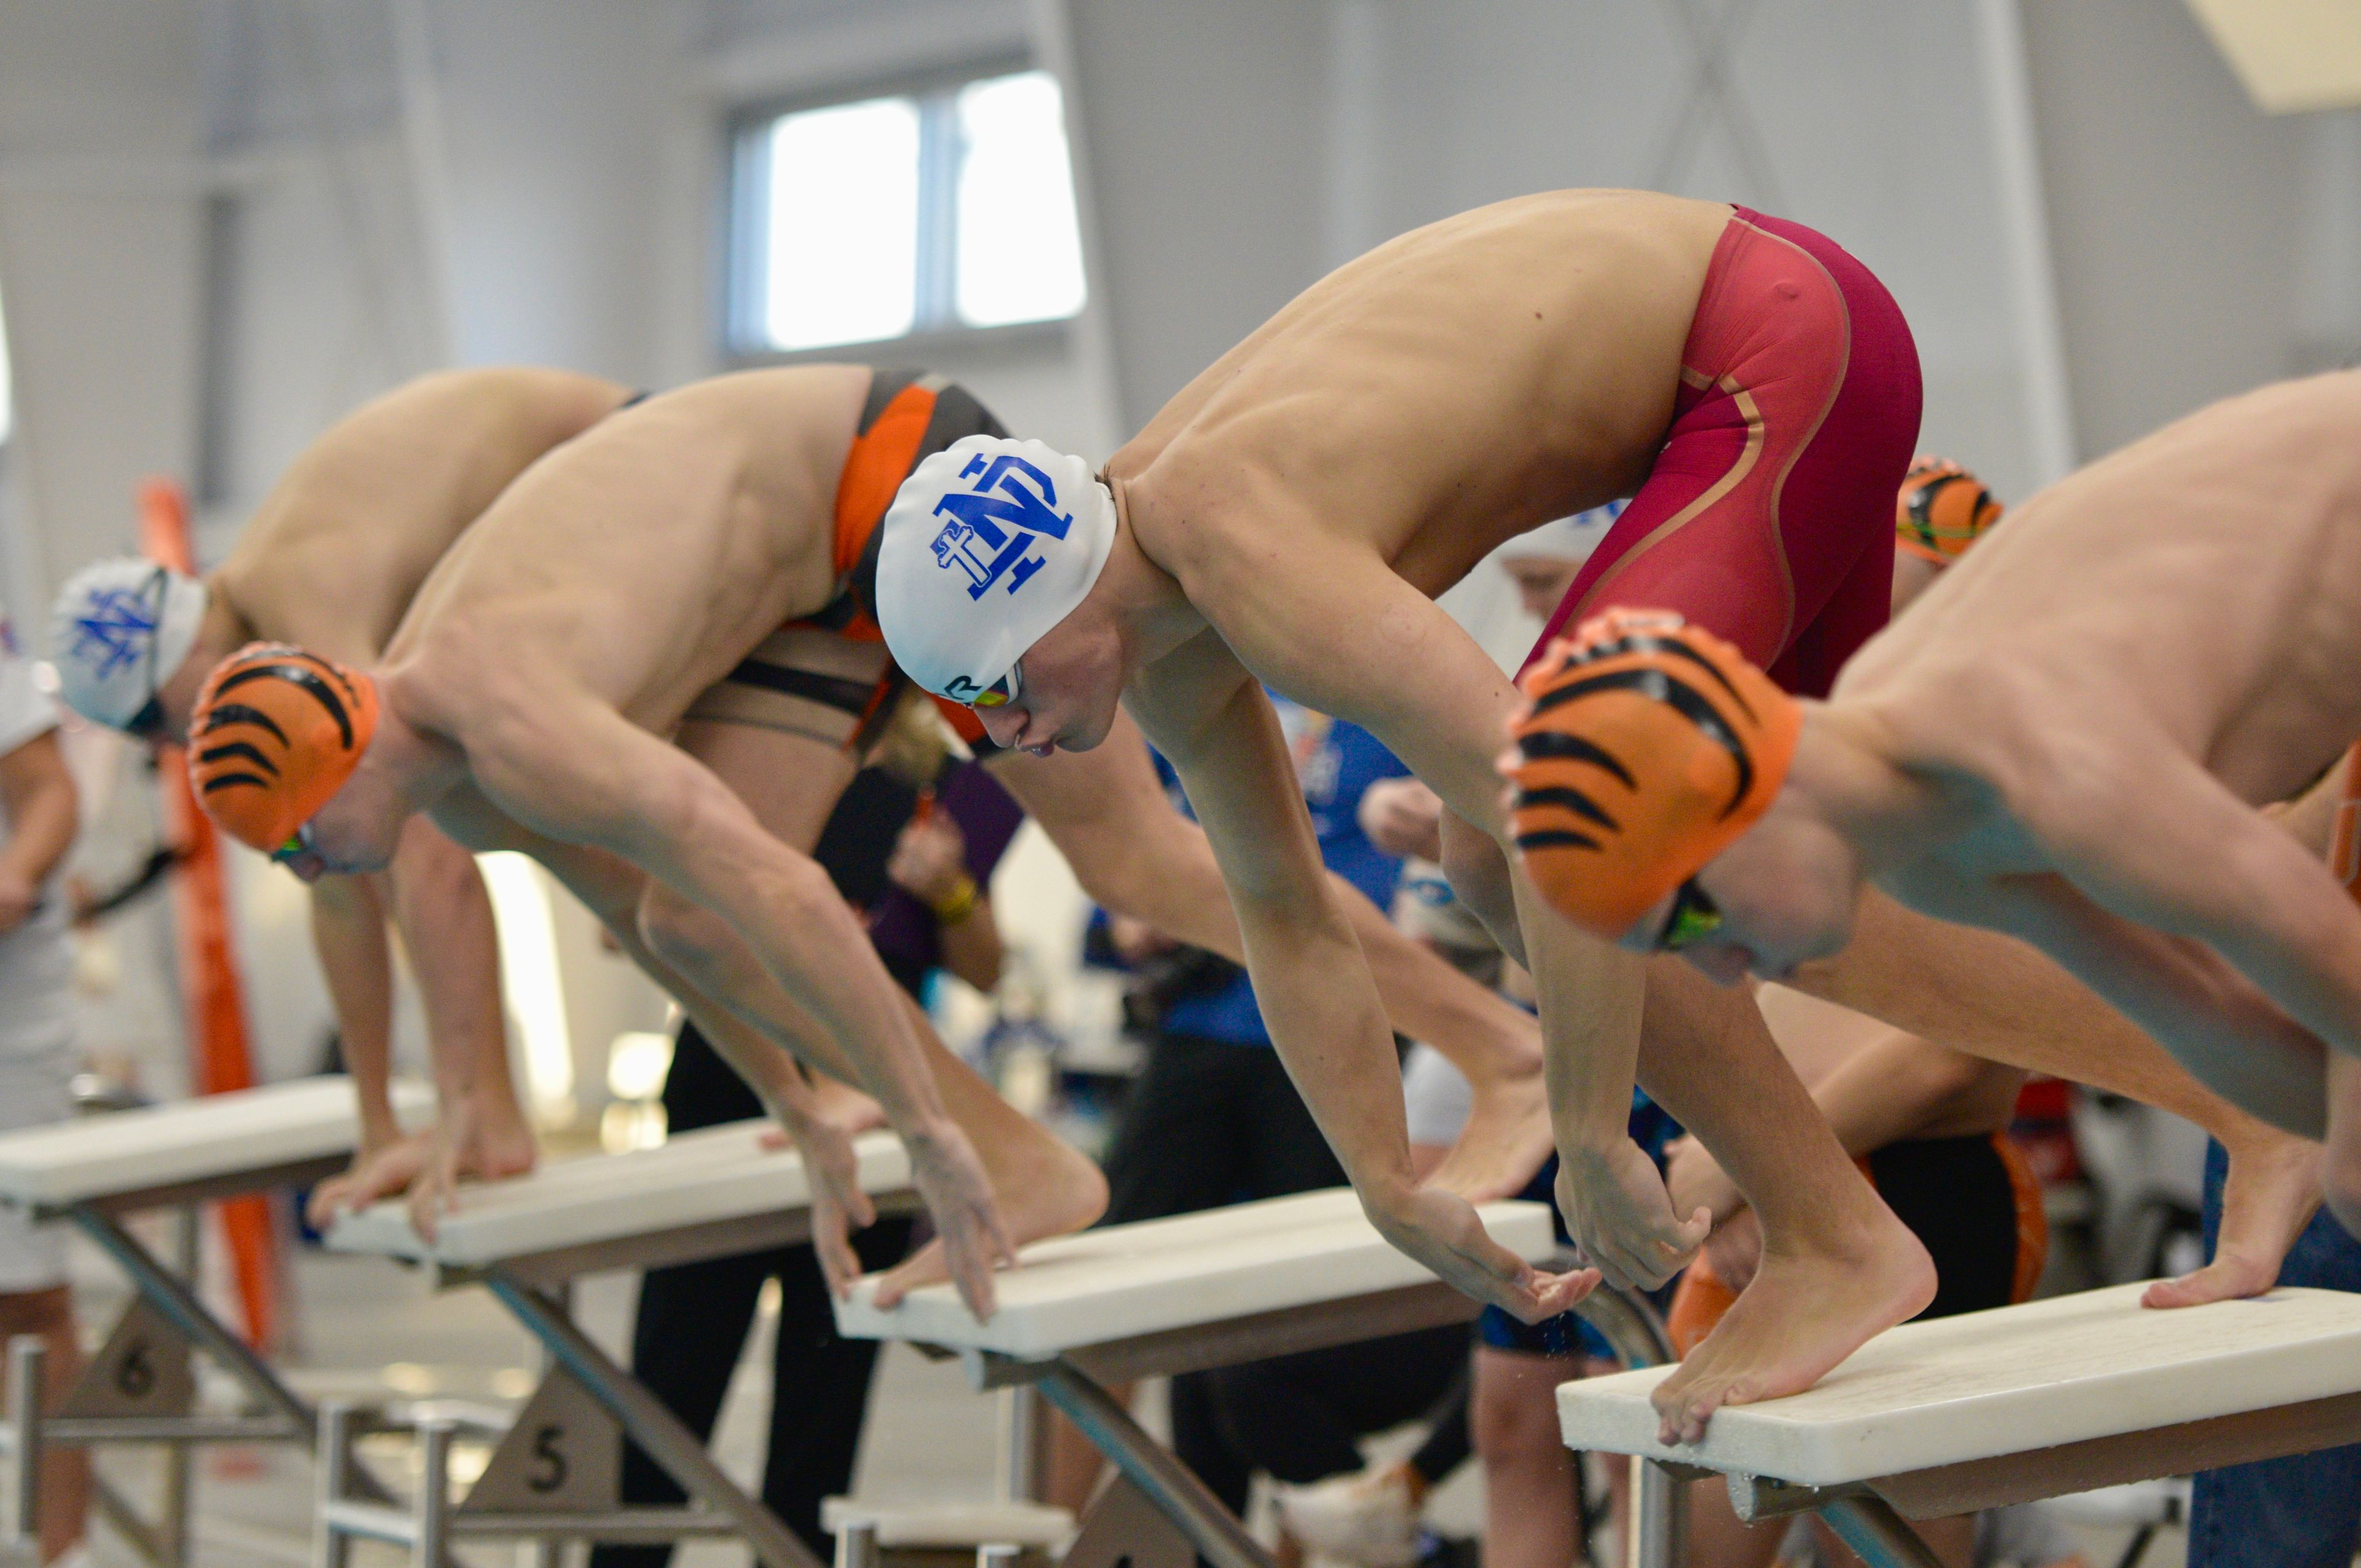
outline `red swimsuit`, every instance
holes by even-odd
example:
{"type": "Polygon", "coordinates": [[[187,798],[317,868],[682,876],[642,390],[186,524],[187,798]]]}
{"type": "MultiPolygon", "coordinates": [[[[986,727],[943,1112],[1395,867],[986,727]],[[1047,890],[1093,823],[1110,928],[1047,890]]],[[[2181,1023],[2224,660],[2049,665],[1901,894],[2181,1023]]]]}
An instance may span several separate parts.
{"type": "Polygon", "coordinates": [[[1917,439],[1922,390],[1915,343],[1896,304],[1866,268],[1827,238],[1806,227],[1737,207],[1714,252],[1686,345],[1674,420],[1650,475],[1579,574],[1533,652],[1580,621],[1613,607],[1671,609],[1733,642],[1786,690],[1824,696],[1843,662],[1889,619],[1894,499],[1917,439]]]}

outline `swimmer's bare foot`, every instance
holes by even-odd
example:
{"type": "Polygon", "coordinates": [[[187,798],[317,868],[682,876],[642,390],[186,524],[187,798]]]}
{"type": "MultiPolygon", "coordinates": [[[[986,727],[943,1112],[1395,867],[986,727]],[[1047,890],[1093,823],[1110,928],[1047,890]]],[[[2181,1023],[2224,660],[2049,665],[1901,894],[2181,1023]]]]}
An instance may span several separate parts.
{"type": "Polygon", "coordinates": [[[511,1096],[478,1091],[461,1096],[431,1133],[428,1160],[409,1189],[408,1216],[414,1233],[430,1243],[435,1239],[441,1218],[458,1210],[458,1186],[467,1177],[485,1181],[503,1180],[531,1173],[538,1160],[538,1143],[511,1096]]]}
{"type": "Polygon", "coordinates": [[[537,1136],[513,1101],[488,1107],[478,1124],[474,1146],[467,1164],[472,1174],[484,1180],[508,1179],[529,1173],[537,1167],[539,1152],[537,1136]]]}
{"type": "Polygon", "coordinates": [[[1460,1135],[1427,1181],[1478,1204],[1518,1194],[1530,1183],[1553,1152],[1554,1143],[1541,1059],[1537,1052],[1528,1065],[1519,1062],[1499,1075],[1471,1082],[1471,1112],[1460,1135]]]}
{"type": "Polygon", "coordinates": [[[2142,1297],[2143,1306],[2160,1309],[2188,1307],[2257,1294],[2272,1287],[2288,1251],[2316,1212],[2322,1201],[2320,1145],[2243,1116],[2241,1131],[2221,1131],[2228,1159],[2219,1236],[2213,1261],[2194,1272],[2151,1285],[2142,1297]]]}
{"type": "MultiPolygon", "coordinates": [[[[1008,1237],[1020,1247],[1033,1241],[1082,1230],[1105,1211],[1109,1194],[1105,1180],[1095,1163],[1039,1128],[1027,1123],[1027,1135],[1000,1139],[981,1150],[1008,1237]]],[[[911,1290],[950,1277],[942,1245],[937,1238],[881,1277],[874,1301],[881,1308],[893,1308],[911,1290]]]]}
{"type": "Polygon", "coordinates": [[[1660,1415],[1660,1442],[1697,1443],[1717,1409],[1783,1397],[1807,1388],[1872,1336],[1920,1312],[1932,1300],[1938,1281],[1930,1256],[1914,1234],[1880,1202],[1872,1227],[1839,1251],[1801,1255],[1766,1246],[1755,1277],[1717,1326],[1651,1397],[1660,1415]]]}
{"type": "Polygon", "coordinates": [[[324,1229],[344,1213],[354,1212],[407,1190],[428,1166],[431,1156],[429,1135],[423,1133],[402,1135],[372,1150],[357,1151],[352,1165],[343,1173],[317,1184],[305,1205],[305,1220],[315,1230],[324,1229]]]}

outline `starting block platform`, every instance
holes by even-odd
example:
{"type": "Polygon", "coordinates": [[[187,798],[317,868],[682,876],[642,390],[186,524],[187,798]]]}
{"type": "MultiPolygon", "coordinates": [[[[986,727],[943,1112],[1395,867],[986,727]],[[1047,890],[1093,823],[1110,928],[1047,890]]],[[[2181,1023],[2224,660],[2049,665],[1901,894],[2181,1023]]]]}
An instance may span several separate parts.
{"type": "MultiPolygon", "coordinates": [[[[163,1444],[173,1449],[164,1518],[151,1524],[104,1485],[94,1492],[98,1508],[151,1563],[179,1562],[187,1542],[187,1445],[209,1442],[291,1442],[311,1448],[317,1441],[317,1413],[198,1298],[181,1269],[168,1266],[121,1223],[124,1215],[164,1207],[190,1210],[181,1245],[193,1261],[193,1204],[313,1182],[342,1171],[358,1146],[359,1125],[354,1093],[346,1077],[329,1076],[73,1120],[0,1135],[0,1201],[39,1221],[71,1223],[126,1272],[137,1292],[75,1387],[54,1415],[40,1409],[44,1350],[38,1339],[20,1339],[9,1346],[12,1394],[0,1441],[15,1456],[12,1506],[0,1550],[27,1542],[41,1450],[47,1445],[163,1444]],[[203,1351],[237,1384],[253,1409],[238,1415],[200,1415],[191,1354],[203,1351]]],[[[433,1094],[423,1084],[396,1082],[391,1096],[404,1124],[415,1125],[432,1113],[433,1094]]]]}
{"type": "MultiPolygon", "coordinates": [[[[442,1217],[431,1243],[412,1230],[404,1205],[388,1202],[341,1219],[325,1238],[331,1250],[390,1256],[433,1268],[440,1287],[483,1284],[541,1343],[550,1365],[543,1382],[502,1434],[484,1472],[461,1500],[452,1503],[451,1450],[457,1434],[483,1424],[462,1415],[429,1414],[413,1422],[425,1461],[417,1495],[407,1508],[350,1492],[354,1445],[366,1432],[393,1429],[363,1411],[331,1403],[322,1412],[315,1561],[336,1568],[360,1538],[403,1545],[424,1565],[448,1561],[452,1545],[476,1541],[660,1542],[695,1537],[736,1536],[765,1568],[820,1568],[798,1538],[721,1471],[700,1441],[640,1382],[589,1340],[572,1320],[566,1297],[574,1277],[604,1270],[664,1266],[794,1245],[810,1237],[810,1188],[797,1153],[764,1147],[768,1123],[753,1120],[686,1133],[653,1149],[553,1163],[520,1179],[461,1189],[457,1212],[442,1217]],[[692,1501],[680,1508],[625,1506],[620,1493],[621,1449],[627,1436],[676,1480],[692,1501]]],[[[890,1133],[856,1139],[861,1185],[884,1214],[917,1209],[905,1148],[890,1133]]]]}
{"type": "MultiPolygon", "coordinates": [[[[1876,1337],[1806,1393],[1716,1412],[1698,1445],[1660,1445],[1650,1394],[1670,1370],[1661,1367],[1565,1384],[1558,1391],[1562,1432],[1569,1448],[1638,1456],[1643,1494],[1723,1477],[1742,1519],[1817,1510],[1872,1568],[1934,1568],[1938,1562],[1906,1522],[2361,1442],[2361,1294],[2282,1288],[2253,1299],[2165,1311],[2140,1307],[2141,1283],[1897,1327],[1876,1337]]],[[[1642,1509],[1638,1568],[1667,1568],[1681,1562],[1680,1508],[1642,1509]]]]}
{"type": "MultiPolygon", "coordinates": [[[[1098,1447],[1123,1476],[1094,1503],[1065,1560],[1066,1568],[1107,1568],[1127,1557],[1139,1568],[1188,1568],[1194,1552],[1221,1568],[1269,1568],[1270,1559],[1202,1482],[1137,1426],[1104,1384],[1224,1366],[1474,1319],[1480,1308],[1380,1238],[1349,1189],[1335,1189],[1059,1237],[1022,1248],[1017,1266],[995,1276],[997,1309],[988,1322],[974,1319],[947,1283],[914,1291],[891,1311],[875,1306],[873,1278],[835,1308],[840,1331],[849,1336],[905,1341],[961,1357],[978,1388],[1033,1385],[1098,1447]]],[[[1532,1262],[1550,1258],[1556,1248],[1547,1205],[1507,1201],[1480,1209],[1493,1239],[1532,1262]]]]}

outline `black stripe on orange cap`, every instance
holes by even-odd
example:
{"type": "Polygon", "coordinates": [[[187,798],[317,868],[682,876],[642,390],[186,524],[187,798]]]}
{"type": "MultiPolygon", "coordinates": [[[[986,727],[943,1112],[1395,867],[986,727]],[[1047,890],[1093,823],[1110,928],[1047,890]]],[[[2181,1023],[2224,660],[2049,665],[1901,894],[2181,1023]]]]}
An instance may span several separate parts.
{"type": "Polygon", "coordinates": [[[191,777],[209,815],[234,837],[268,853],[281,847],[341,788],[368,747],[379,717],[376,687],[370,677],[286,643],[257,643],[241,650],[214,669],[201,690],[190,728],[199,743],[190,753],[191,777]]]}
{"type": "Polygon", "coordinates": [[[1596,935],[1617,939],[1759,817],[1784,780],[1801,720],[1796,705],[1732,646],[1664,611],[1616,610],[1586,624],[1528,671],[1521,685],[1531,701],[1513,727],[1518,750],[1504,768],[1513,785],[1512,823],[1525,868],[1551,904],[1596,935]]]}

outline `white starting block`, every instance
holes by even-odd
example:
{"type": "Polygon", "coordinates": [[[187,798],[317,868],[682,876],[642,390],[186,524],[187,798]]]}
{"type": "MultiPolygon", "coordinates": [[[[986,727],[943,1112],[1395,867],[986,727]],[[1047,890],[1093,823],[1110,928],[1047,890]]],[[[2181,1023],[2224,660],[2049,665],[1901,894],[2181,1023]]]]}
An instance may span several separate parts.
{"type": "MultiPolygon", "coordinates": [[[[1816,1509],[1872,1568],[1937,1568],[1938,1561],[1906,1522],[2361,1442],[2361,1294],[2281,1288],[2258,1298],[2171,1311],[2142,1309],[2137,1283],[1895,1328],[1875,1338],[1807,1392],[1715,1413],[1699,1445],[1664,1447],[1648,1396],[1667,1371],[1660,1368],[1565,1384],[1558,1392],[1563,1436],[1571,1448],[1642,1457],[1642,1491],[1679,1491],[1689,1480],[1724,1476],[1740,1517],[1751,1520],[1816,1509]]],[[[1677,1509],[1643,1510],[1635,1568],[1666,1568],[1682,1561],[1677,1509]]]]}
{"type": "MultiPolygon", "coordinates": [[[[483,1283],[544,1345],[551,1367],[463,1501],[452,1506],[449,1454],[458,1431],[483,1423],[441,1415],[415,1420],[425,1460],[419,1493],[407,1509],[348,1493],[355,1439],[385,1424],[333,1403],[322,1412],[316,1562],[341,1568],[356,1538],[408,1546],[423,1566],[446,1562],[451,1544],[486,1539],[650,1542],[722,1534],[741,1538],[766,1568],[820,1568],[798,1538],[719,1470],[702,1443],[639,1381],[586,1337],[571,1319],[564,1296],[574,1277],[608,1269],[656,1267],[795,1245],[810,1237],[809,1187],[797,1154],[762,1147],[767,1123],[748,1121],[686,1133],[653,1149],[555,1163],[523,1178],[462,1190],[458,1212],[443,1217],[432,1245],[414,1234],[401,1204],[381,1204],[339,1221],[326,1239],[333,1250],[394,1256],[434,1267],[440,1286],[483,1283]],[[686,1508],[625,1507],[619,1496],[622,1443],[627,1436],[673,1476],[692,1500],[686,1508]]],[[[861,1184],[883,1214],[917,1209],[906,1150],[892,1135],[878,1132],[856,1140],[861,1184]]]]}
{"type": "MultiPolygon", "coordinates": [[[[316,1411],[203,1304],[186,1279],[157,1257],[120,1223],[125,1214],[307,1184],[342,1171],[358,1145],[359,1126],[354,1093],[346,1077],[332,1076],[66,1122],[0,1135],[0,1201],[38,1221],[71,1222],[122,1267],[138,1292],[58,1412],[44,1415],[38,1396],[44,1370],[41,1342],[23,1337],[9,1346],[12,1396],[0,1437],[14,1456],[14,1497],[4,1547],[26,1542],[44,1445],[166,1444],[173,1450],[163,1519],[149,1524],[109,1487],[93,1488],[99,1510],[152,1563],[180,1562],[188,1540],[187,1445],[210,1442],[316,1442],[316,1411]],[[200,1415],[190,1354],[201,1349],[240,1386],[254,1409],[237,1415],[200,1415]]],[[[422,1084],[395,1083],[391,1099],[406,1124],[431,1113],[433,1093],[422,1084]]]]}
{"type": "MultiPolygon", "coordinates": [[[[874,1306],[873,1279],[835,1309],[840,1332],[851,1336],[908,1341],[958,1353],[979,1388],[1032,1383],[1118,1468],[1125,1482],[1103,1492],[1065,1558],[1066,1568],[1103,1568],[1126,1556],[1139,1568],[1189,1568],[1192,1550],[1220,1568],[1269,1568],[1270,1559],[1202,1482],[1137,1426],[1103,1384],[1213,1368],[1471,1320],[1479,1308],[1382,1240],[1344,1188],[1059,1237],[1024,1248],[1017,1267],[996,1276],[997,1309],[989,1322],[978,1322],[946,1284],[916,1290],[890,1312],[874,1306]]],[[[1547,1205],[1509,1201],[1480,1211],[1493,1238],[1528,1260],[1547,1259],[1555,1248],[1547,1205]]]]}

